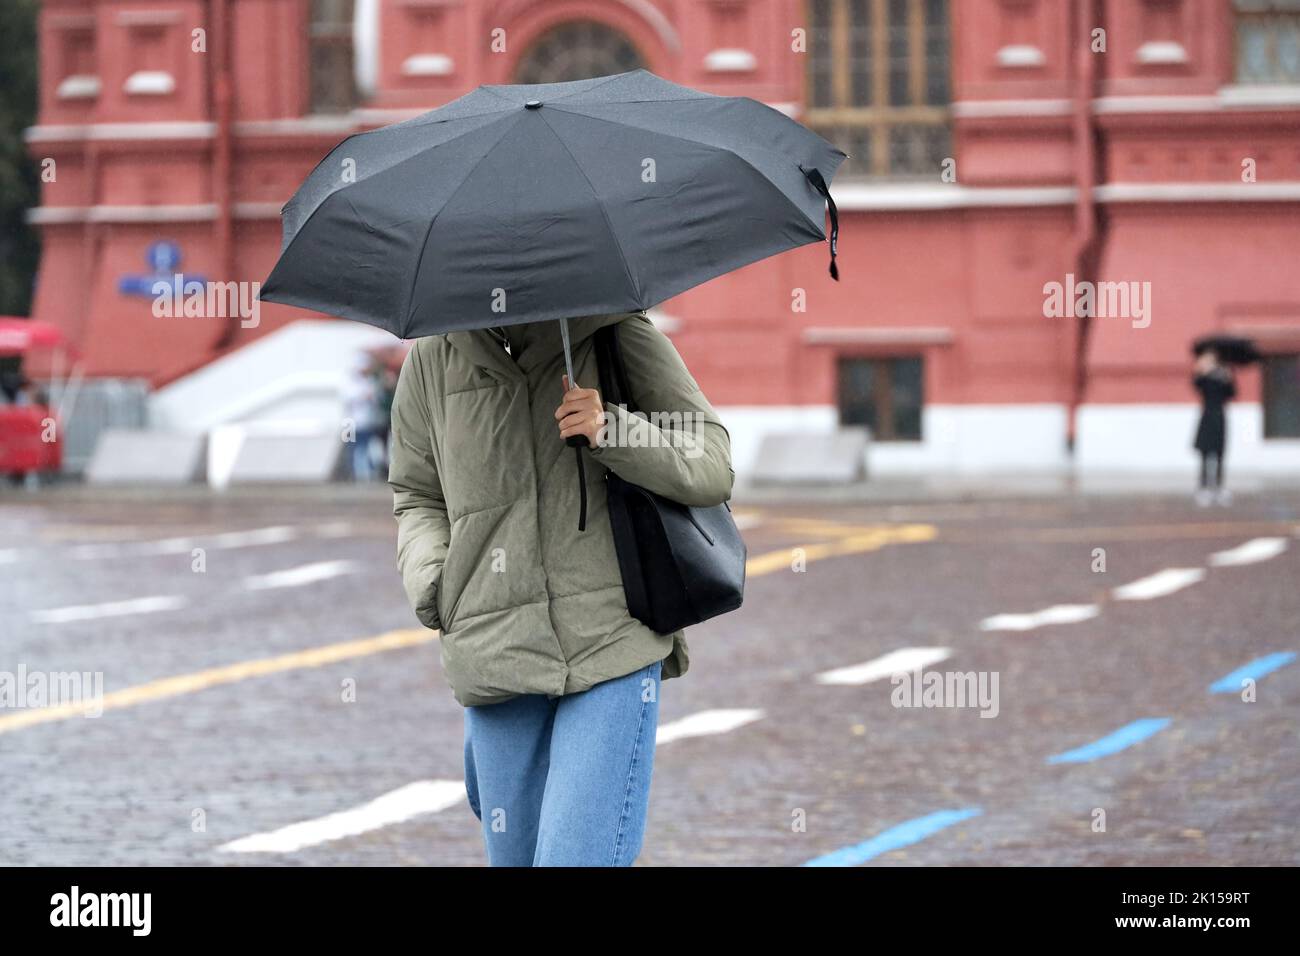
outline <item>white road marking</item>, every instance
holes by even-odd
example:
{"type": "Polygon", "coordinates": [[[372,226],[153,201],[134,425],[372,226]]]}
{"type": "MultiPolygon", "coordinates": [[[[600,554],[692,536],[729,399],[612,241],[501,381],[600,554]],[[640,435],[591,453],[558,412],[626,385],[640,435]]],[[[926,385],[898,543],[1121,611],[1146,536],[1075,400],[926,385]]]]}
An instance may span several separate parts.
{"type": "Polygon", "coordinates": [[[980,628],[986,631],[1025,631],[1049,625],[1075,623],[1095,618],[1100,614],[1100,608],[1093,604],[1066,605],[1053,605],[1037,612],[1023,613],[1005,613],[992,616],[981,621],[980,628]]]}
{"type": "Polygon", "coordinates": [[[713,709],[699,712],[661,726],[657,729],[656,746],[675,740],[691,737],[724,733],[731,731],[761,718],[764,712],[757,709],[713,709]]]}
{"type": "Polygon", "coordinates": [[[425,780],[412,783],[378,797],[357,807],[267,832],[255,834],[221,845],[219,851],[239,853],[289,853],[314,845],[357,835],[452,807],[468,798],[464,780],[425,780]]]}
{"type": "Polygon", "coordinates": [[[56,624],[170,610],[182,607],[187,603],[185,598],[180,596],[152,596],[92,605],[72,606],[43,610],[34,610],[30,612],[31,619],[39,623],[56,624]]]}
{"type": "Polygon", "coordinates": [[[74,547],[71,551],[72,557],[80,559],[94,559],[124,556],[140,556],[187,553],[199,547],[211,550],[222,550],[279,543],[295,539],[299,532],[290,526],[272,526],[264,528],[222,533],[209,536],[192,537],[188,536],[151,540],[85,544],[74,547]]]}
{"type": "Polygon", "coordinates": [[[1117,600],[1147,600],[1168,595],[1190,586],[1203,580],[1206,574],[1204,568],[1170,568],[1114,589],[1111,595],[1117,600]]]}
{"type": "Polygon", "coordinates": [[[900,673],[909,674],[926,666],[946,659],[952,655],[952,649],[944,647],[916,647],[897,650],[867,662],[826,671],[815,676],[817,683],[839,685],[859,685],[892,677],[900,673]]]}
{"type": "Polygon", "coordinates": [[[264,528],[244,531],[228,532],[215,535],[212,539],[213,546],[225,549],[255,546],[285,542],[295,539],[298,535],[297,529],[289,526],[273,526],[264,528]]]}
{"type": "Polygon", "coordinates": [[[1288,540],[1280,537],[1263,537],[1248,541],[1235,548],[1217,552],[1210,556],[1209,563],[1213,566],[1237,566],[1266,561],[1281,554],[1288,549],[1288,540]]]}
{"type": "Polygon", "coordinates": [[[146,542],[141,545],[138,554],[178,554],[191,552],[194,548],[199,546],[196,539],[187,537],[178,537],[151,542],[146,542]]]}
{"type": "MultiPolygon", "coordinates": [[[[219,851],[241,853],[288,853],[329,841],[345,838],[407,821],[419,816],[439,812],[468,799],[464,780],[427,780],[413,783],[383,795],[361,806],[238,839],[218,847],[219,851]]],[[[656,746],[677,739],[728,732],[761,718],[764,711],[753,709],[720,709],[699,712],[657,728],[656,746]]]]}
{"type": "Polygon", "coordinates": [[[243,582],[245,588],[255,590],[301,586],[337,577],[354,572],[357,566],[355,562],[348,560],[337,560],[309,564],[266,574],[246,577],[243,582]]]}
{"type": "Polygon", "coordinates": [[[351,536],[354,531],[352,523],[345,521],[337,521],[323,524],[314,529],[317,536],[327,538],[343,538],[351,536]]]}
{"type": "Polygon", "coordinates": [[[112,544],[98,544],[80,545],[71,549],[70,556],[76,559],[89,559],[116,556],[122,553],[122,545],[116,543],[112,544]]]}
{"type": "Polygon", "coordinates": [[[100,544],[87,544],[74,547],[71,552],[72,557],[79,559],[94,559],[124,556],[135,556],[155,554],[172,554],[189,552],[196,544],[195,540],[190,538],[170,538],[150,541],[106,543],[100,544]]]}

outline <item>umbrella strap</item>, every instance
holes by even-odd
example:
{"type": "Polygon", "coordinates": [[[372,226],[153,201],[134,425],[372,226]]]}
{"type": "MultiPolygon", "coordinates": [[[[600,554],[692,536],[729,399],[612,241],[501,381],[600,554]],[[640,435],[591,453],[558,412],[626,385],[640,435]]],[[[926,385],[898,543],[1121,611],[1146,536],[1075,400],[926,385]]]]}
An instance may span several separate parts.
{"type": "Polygon", "coordinates": [[[587,494],[584,463],[581,445],[575,445],[574,449],[577,456],[577,466],[580,494],[580,510],[578,528],[580,532],[585,530],[587,510],[587,494]]]}
{"type": "Polygon", "coordinates": [[[825,198],[829,214],[831,226],[830,235],[830,264],[829,271],[832,278],[838,281],[839,275],[836,263],[838,232],[838,212],[834,201],[830,194],[828,187],[820,171],[815,168],[805,170],[805,174],[815,189],[825,198]]]}

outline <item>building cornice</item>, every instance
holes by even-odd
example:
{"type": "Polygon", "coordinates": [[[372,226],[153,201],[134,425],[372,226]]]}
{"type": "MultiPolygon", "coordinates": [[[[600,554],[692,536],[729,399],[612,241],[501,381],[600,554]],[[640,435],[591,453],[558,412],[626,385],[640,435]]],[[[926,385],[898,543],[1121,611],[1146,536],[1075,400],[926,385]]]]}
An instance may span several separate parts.
{"type": "Polygon", "coordinates": [[[1166,183],[1109,183],[1096,186],[1095,195],[1099,202],[1110,203],[1155,202],[1277,202],[1300,201],[1300,182],[1258,182],[1252,183],[1230,182],[1170,182],[1166,183]]]}
{"type": "MultiPolygon", "coordinates": [[[[1057,207],[1073,205],[1077,197],[1076,187],[975,187],[956,185],[851,183],[831,189],[841,211],[936,211],[973,208],[1057,207]]],[[[1095,188],[1096,201],[1108,204],[1154,203],[1300,202],[1300,181],[1277,183],[1230,183],[1208,182],[1159,183],[1108,183],[1095,188]]],[[[216,218],[215,204],[168,205],[39,206],[28,211],[28,221],[37,225],[96,223],[206,222],[216,218]]],[[[234,205],[235,218],[246,220],[279,220],[282,205],[274,202],[241,202],[234,205]]]]}
{"type": "Polygon", "coordinates": [[[984,207],[1057,206],[1074,204],[1077,194],[1075,188],[1070,186],[1024,187],[975,187],[958,184],[916,183],[883,183],[848,182],[832,186],[831,192],[839,209],[848,211],[937,210],[984,207]]]}
{"type": "MultiPolygon", "coordinates": [[[[1268,111],[1283,109],[1300,109],[1300,86],[1270,86],[1231,85],[1220,88],[1216,93],[1196,95],[1145,95],[1139,94],[1102,96],[1091,99],[1092,111],[1098,114],[1126,114],[1205,113],[1268,111]]],[[[1073,101],[1062,98],[1027,98],[1023,99],[979,99],[954,101],[951,106],[952,115],[958,119],[1007,119],[1037,116],[1066,116],[1073,110],[1073,101]]]]}
{"type": "Polygon", "coordinates": [[[802,341],[807,345],[856,346],[910,346],[914,347],[951,345],[956,337],[950,327],[903,326],[899,327],[869,326],[816,326],[805,328],[802,333],[802,341]]]}
{"type": "MultiPolygon", "coordinates": [[[[1022,187],[986,187],[955,184],[881,184],[849,182],[832,186],[832,195],[841,211],[924,211],[974,208],[1051,207],[1073,205],[1079,195],[1075,186],[1022,187]]],[[[1300,182],[1193,182],[1117,182],[1098,185],[1094,191],[1095,200],[1105,204],[1149,203],[1300,202],[1300,182]]]]}

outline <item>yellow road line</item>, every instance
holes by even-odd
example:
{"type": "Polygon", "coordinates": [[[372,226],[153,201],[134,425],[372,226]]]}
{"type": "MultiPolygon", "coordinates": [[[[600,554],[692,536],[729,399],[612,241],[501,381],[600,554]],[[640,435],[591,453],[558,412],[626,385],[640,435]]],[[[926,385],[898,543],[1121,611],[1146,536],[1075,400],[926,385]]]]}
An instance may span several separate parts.
{"type": "MultiPolygon", "coordinates": [[[[1000,542],[1090,542],[1102,538],[1113,540],[1164,540],[1217,538],[1244,535],[1300,533],[1300,527],[1293,518],[1236,522],[1224,521],[1199,523],[1049,528],[1027,528],[1022,530],[965,528],[944,530],[944,541],[986,541],[995,538],[1000,542]]],[[[844,524],[830,520],[791,517],[768,520],[764,525],[797,534],[855,537],[885,526],[844,524]]]]}
{"type": "Polygon", "coordinates": [[[901,527],[896,524],[851,524],[829,520],[802,518],[785,518],[765,522],[766,527],[795,534],[815,536],[854,536],[874,533],[882,528],[890,528],[901,527]]]}
{"type": "MultiPolygon", "coordinates": [[[[251,660],[148,682],[105,695],[100,706],[105,710],[121,708],[181,695],[220,685],[291,670],[323,666],[344,660],[428,643],[437,639],[439,632],[421,628],[391,631],[374,637],[320,646],[269,658],[251,660]]],[[[33,708],[0,717],[0,734],[30,726],[84,715],[89,706],[82,701],[46,708],[33,708]]]]}
{"type": "MultiPolygon", "coordinates": [[[[420,628],[392,631],[375,637],[320,646],[269,658],[251,660],[148,682],[105,695],[99,706],[101,710],[117,709],[191,693],[213,687],[291,670],[329,665],[341,661],[387,651],[418,646],[437,640],[439,632],[420,628]]],[[[885,545],[932,540],[938,532],[930,525],[873,526],[862,533],[842,537],[834,541],[813,543],[797,547],[804,562],[878,550],[885,545]]],[[[81,702],[45,708],[28,709],[0,717],[0,734],[39,724],[83,716],[88,704],[81,702]]],[[[790,568],[796,556],[794,547],[779,549],[752,557],[746,561],[746,577],[755,577],[790,568]]]]}
{"type": "Polygon", "coordinates": [[[781,548],[752,557],[746,563],[746,577],[758,576],[792,568],[796,555],[806,561],[810,561],[878,550],[885,545],[897,543],[913,543],[934,540],[938,535],[934,525],[915,524],[911,525],[882,526],[860,529],[857,533],[847,534],[837,540],[781,548]]]}
{"type": "MultiPolygon", "coordinates": [[[[1263,534],[1267,533],[1284,534],[1291,533],[1296,526],[1294,520],[1234,522],[1221,522],[1179,525],[1173,524],[1138,526],[1099,526],[1095,527],[1026,529],[1022,531],[999,531],[996,538],[1000,542],[1080,542],[1091,543],[1100,540],[1156,540],[1203,539],[1263,534]]],[[[961,541],[990,540],[991,534],[969,530],[955,532],[945,531],[944,541],[961,541]]]]}

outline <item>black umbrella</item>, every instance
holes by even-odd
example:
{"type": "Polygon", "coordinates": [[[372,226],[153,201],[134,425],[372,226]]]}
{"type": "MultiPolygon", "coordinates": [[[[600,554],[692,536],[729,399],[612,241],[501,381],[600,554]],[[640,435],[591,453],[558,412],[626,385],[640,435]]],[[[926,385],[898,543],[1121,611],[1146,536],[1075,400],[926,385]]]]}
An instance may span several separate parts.
{"type": "MultiPolygon", "coordinates": [[[[559,319],[569,383],[575,386],[567,321],[568,317],[643,310],[721,274],[798,246],[824,239],[823,201],[830,214],[830,274],[837,280],[838,216],[827,186],[847,154],[785,115],[750,98],[709,95],[641,71],[552,84],[482,86],[437,109],[400,123],[347,137],[322,159],[282,210],[283,236],[280,256],[258,297],[374,324],[403,338],[559,319]]],[[[568,440],[577,452],[582,505],[579,528],[586,524],[581,435],[568,440]]]]}
{"type": "Polygon", "coordinates": [[[1243,365],[1259,361],[1262,356],[1253,340],[1245,337],[1222,334],[1215,334],[1200,337],[1193,342],[1192,351],[1196,357],[1212,349],[1223,363],[1243,365]]]}
{"type": "Polygon", "coordinates": [[[283,236],[280,258],[260,291],[260,299],[294,305],[380,326],[403,338],[585,315],[644,310],[718,275],[791,248],[825,239],[823,203],[830,209],[831,276],[836,277],[837,214],[827,186],[846,154],[784,114],[750,98],[712,96],[640,71],[551,84],[482,86],[437,109],[406,121],[346,137],[318,164],[282,210],[283,236]]]}

